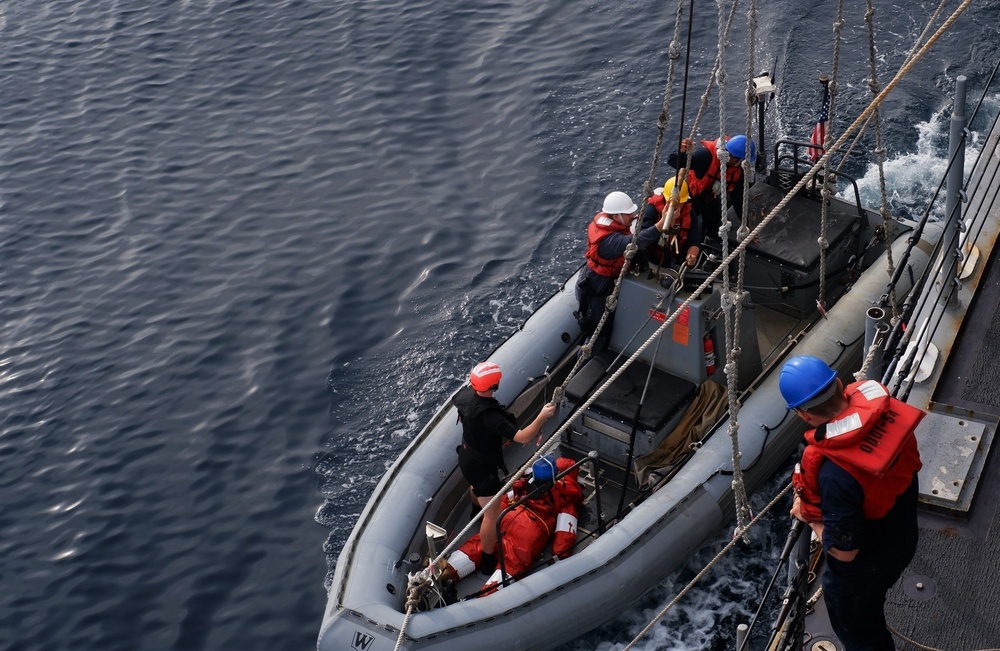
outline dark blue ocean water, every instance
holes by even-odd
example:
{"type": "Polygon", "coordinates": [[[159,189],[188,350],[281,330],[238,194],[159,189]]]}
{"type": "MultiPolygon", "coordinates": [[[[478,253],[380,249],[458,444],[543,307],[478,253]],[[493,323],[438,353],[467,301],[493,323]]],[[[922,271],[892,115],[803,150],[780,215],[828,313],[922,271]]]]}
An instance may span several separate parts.
{"type": "MultiPolygon", "coordinates": [[[[584,225],[606,192],[622,188],[637,197],[650,164],[666,75],[672,6],[650,2],[227,0],[4,0],[0,5],[0,329],[0,649],[121,649],[313,649],[325,603],[327,573],[378,478],[443,398],[580,263],[584,225]]],[[[998,0],[978,2],[885,107],[893,193],[900,208],[909,208],[943,166],[941,111],[955,74],[965,73],[975,93],[998,55],[998,0]]],[[[833,2],[777,0],[762,5],[757,69],[775,69],[782,93],[769,118],[773,132],[807,138],[818,103],[817,74],[831,71],[833,2]]],[[[700,591],[643,648],[699,648],[730,635],[728,618],[745,612],[759,586],[761,554],[744,554],[700,591]]],[[[877,2],[882,80],[898,66],[936,2],[877,2]]],[[[868,56],[859,3],[853,1],[840,64],[844,111],[863,107],[868,56]]],[[[570,648],[620,648],[677,590],[672,584],[570,648]]],[[[697,6],[688,118],[695,112],[717,44],[714,3],[697,6]]],[[[740,85],[747,73],[745,19],[733,38],[726,122],[729,134],[744,130],[740,85]]],[[[714,102],[700,132],[710,138],[720,129],[714,102]]],[[[870,159],[853,162],[858,176],[869,172],[870,159]]]]}

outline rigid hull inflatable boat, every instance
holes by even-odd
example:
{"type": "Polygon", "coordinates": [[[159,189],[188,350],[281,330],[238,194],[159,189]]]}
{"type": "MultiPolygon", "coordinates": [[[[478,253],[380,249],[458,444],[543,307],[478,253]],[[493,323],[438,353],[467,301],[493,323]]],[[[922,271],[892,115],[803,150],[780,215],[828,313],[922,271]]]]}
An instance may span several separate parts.
{"type": "MultiPolygon", "coordinates": [[[[613,618],[683,564],[709,538],[734,521],[741,491],[751,493],[789,459],[803,433],[803,422],[788,413],[778,390],[778,369],[790,355],[819,356],[844,375],[861,367],[866,311],[885,302],[890,291],[901,299],[928,263],[941,229],[895,220],[887,226],[877,213],[863,208],[853,180],[827,172],[849,198],[831,197],[825,207],[803,143],[777,142],[773,151],[773,167],[750,187],[746,226],[753,230],[742,244],[733,235],[725,248],[706,246],[698,268],[683,273],[654,267],[622,277],[609,346],[580,363],[583,338],[575,316],[577,272],[488,357],[505,371],[496,396],[524,425],[556,394],[560,410],[545,426],[542,446],[510,444],[505,451],[507,467],[516,470],[546,452],[574,460],[584,494],[572,555],[557,562],[546,551],[528,571],[505,580],[501,590],[478,596],[485,577],[473,573],[454,585],[442,585],[439,560],[479,527],[470,521],[468,486],[456,464],[463,432],[450,398],[413,440],[380,481],[339,556],[318,643],[320,650],[386,651],[394,648],[462,651],[484,645],[521,650],[554,648],[613,618]],[[746,256],[742,276],[745,296],[735,302],[722,277],[736,274],[740,250],[746,256]],[[891,247],[892,273],[887,275],[887,241],[891,247]],[[818,242],[822,233],[830,245],[823,253],[818,242]]],[[[737,233],[735,210],[728,212],[737,233]]]]}

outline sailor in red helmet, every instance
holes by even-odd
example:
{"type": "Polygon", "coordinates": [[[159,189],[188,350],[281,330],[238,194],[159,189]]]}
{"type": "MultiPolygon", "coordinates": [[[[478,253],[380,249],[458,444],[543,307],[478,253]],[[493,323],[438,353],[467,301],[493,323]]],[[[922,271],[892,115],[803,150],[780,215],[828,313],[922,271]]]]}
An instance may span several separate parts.
{"type": "MultiPolygon", "coordinates": [[[[487,595],[499,587],[505,578],[517,577],[532,566],[551,541],[553,557],[562,559],[570,555],[576,542],[578,510],[584,496],[578,481],[578,469],[574,468],[556,480],[558,475],[573,467],[572,459],[547,455],[534,463],[529,474],[517,480],[501,502],[501,510],[529,496],[537,488],[545,488],[543,492],[536,492],[505,515],[501,523],[503,559],[503,572],[498,566],[482,587],[487,595]]],[[[475,535],[449,556],[445,570],[445,577],[455,580],[468,576],[480,566],[482,559],[481,535],[475,535]]]]}
{"type": "MultiPolygon", "coordinates": [[[[626,193],[618,191],[609,193],[603,203],[602,211],[595,215],[588,227],[586,257],[586,268],[582,271],[576,286],[576,296],[580,304],[576,316],[584,335],[592,335],[606,308],[606,298],[612,294],[616,280],[624,266],[626,249],[632,240],[632,227],[638,208],[626,193]]],[[[642,229],[637,235],[636,242],[639,251],[644,250],[655,242],[666,227],[664,215],[654,224],[642,229]]],[[[603,328],[600,341],[594,348],[602,348],[610,339],[612,319],[603,328]]]]}
{"type": "MultiPolygon", "coordinates": [[[[470,375],[469,384],[458,391],[453,400],[463,427],[462,445],[457,448],[459,468],[469,484],[473,502],[484,508],[503,485],[500,473],[507,473],[503,457],[503,446],[505,439],[524,444],[538,436],[544,423],[555,414],[555,403],[547,403],[529,425],[519,429],[514,417],[493,397],[502,377],[500,366],[492,362],[484,362],[475,366],[470,375]]],[[[488,573],[493,571],[496,561],[496,522],[501,509],[499,501],[483,513],[480,531],[483,553],[482,569],[488,573]]]]}
{"type": "Polygon", "coordinates": [[[672,153],[667,160],[668,164],[677,169],[688,167],[687,179],[694,209],[703,219],[706,237],[718,240],[720,236],[719,229],[722,223],[721,198],[723,176],[726,185],[727,205],[734,208],[739,217],[742,213],[745,161],[751,165],[756,161],[757,154],[755,142],[741,134],[728,139],[723,138],[725,152],[728,156],[723,175],[723,167],[719,157],[717,141],[706,140],[696,143],[688,138],[682,140],[679,152],[672,153]]]}
{"type": "Polygon", "coordinates": [[[827,566],[821,581],[833,629],[848,651],[894,651],[894,643],[885,623],[884,607],[886,594],[913,558],[918,538],[917,515],[918,484],[917,471],[922,467],[914,431],[925,413],[890,396],[885,386],[873,380],[852,383],[845,388],[835,373],[823,360],[810,356],[795,356],[784,365],[779,376],[779,388],[789,408],[813,428],[806,433],[806,449],[792,476],[795,490],[791,515],[809,524],[827,552],[827,566]]]}

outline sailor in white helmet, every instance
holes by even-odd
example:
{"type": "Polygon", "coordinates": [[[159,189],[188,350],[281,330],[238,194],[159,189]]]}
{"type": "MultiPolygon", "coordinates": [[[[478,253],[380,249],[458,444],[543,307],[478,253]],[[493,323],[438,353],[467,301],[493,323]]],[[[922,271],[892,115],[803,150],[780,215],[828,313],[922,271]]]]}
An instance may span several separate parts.
{"type": "MultiPolygon", "coordinates": [[[[587,265],[581,275],[576,288],[576,295],[579,302],[579,309],[576,316],[585,335],[592,334],[605,310],[606,298],[612,293],[615,282],[625,262],[624,254],[628,245],[632,240],[632,226],[639,208],[625,192],[616,191],[608,194],[603,203],[602,211],[596,214],[589,225],[586,254],[587,265]]],[[[640,252],[656,242],[665,229],[666,213],[659,221],[639,232],[636,243],[640,252]]],[[[600,347],[610,340],[612,320],[603,327],[600,347]]]]}

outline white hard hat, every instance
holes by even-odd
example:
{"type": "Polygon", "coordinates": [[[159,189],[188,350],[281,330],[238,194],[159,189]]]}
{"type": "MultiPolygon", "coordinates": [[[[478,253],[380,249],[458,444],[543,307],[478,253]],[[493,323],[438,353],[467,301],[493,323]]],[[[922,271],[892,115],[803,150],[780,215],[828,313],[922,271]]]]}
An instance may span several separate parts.
{"type": "Polygon", "coordinates": [[[603,202],[603,212],[607,214],[631,214],[636,212],[638,208],[632,200],[626,193],[619,191],[609,193],[603,202]]]}

